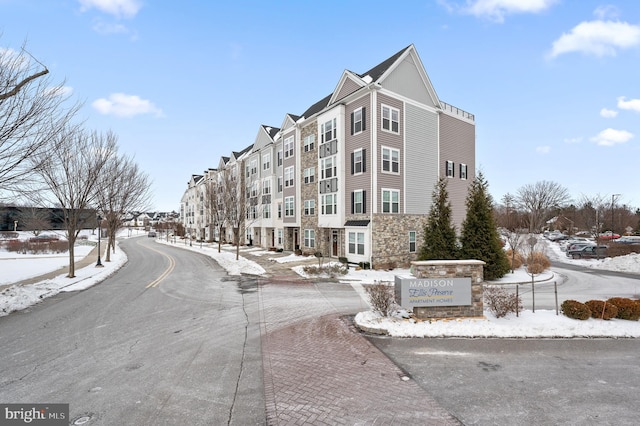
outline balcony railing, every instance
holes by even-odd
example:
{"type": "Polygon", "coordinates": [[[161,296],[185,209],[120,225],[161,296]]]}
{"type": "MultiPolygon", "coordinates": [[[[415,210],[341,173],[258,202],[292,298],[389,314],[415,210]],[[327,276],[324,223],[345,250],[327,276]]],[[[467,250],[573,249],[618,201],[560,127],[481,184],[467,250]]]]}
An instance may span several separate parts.
{"type": "Polygon", "coordinates": [[[474,115],[456,107],[441,101],[441,105],[443,109],[443,110],[448,111],[456,115],[461,116],[469,120],[474,121],[475,119],[474,115]]]}

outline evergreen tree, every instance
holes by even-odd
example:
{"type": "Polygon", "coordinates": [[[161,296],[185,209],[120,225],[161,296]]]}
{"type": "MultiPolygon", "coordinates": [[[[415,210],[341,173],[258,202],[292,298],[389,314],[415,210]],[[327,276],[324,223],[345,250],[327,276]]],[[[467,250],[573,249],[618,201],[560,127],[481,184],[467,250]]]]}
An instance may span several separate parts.
{"type": "Polygon", "coordinates": [[[495,280],[505,275],[510,270],[509,262],[501,243],[495,218],[493,214],[493,201],[488,191],[488,184],[480,171],[470,186],[466,202],[466,217],[462,225],[461,240],[461,257],[467,259],[475,259],[485,261],[484,276],[485,280],[495,280]]]}
{"type": "Polygon", "coordinates": [[[451,218],[452,210],[448,199],[447,182],[446,178],[441,178],[436,184],[432,196],[432,205],[424,232],[424,243],[421,249],[419,257],[420,260],[429,260],[440,259],[445,260],[458,258],[457,238],[455,228],[451,222],[451,218]]]}

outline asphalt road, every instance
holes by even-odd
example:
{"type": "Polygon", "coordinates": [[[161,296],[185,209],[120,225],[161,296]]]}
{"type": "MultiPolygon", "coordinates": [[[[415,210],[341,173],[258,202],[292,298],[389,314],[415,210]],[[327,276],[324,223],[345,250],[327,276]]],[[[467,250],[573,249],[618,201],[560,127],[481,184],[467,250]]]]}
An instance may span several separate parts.
{"type": "Polygon", "coordinates": [[[638,425],[638,396],[640,392],[640,341],[636,339],[548,339],[408,339],[369,337],[371,342],[393,360],[440,404],[465,425],[638,425]]]}
{"type": "Polygon", "coordinates": [[[123,241],[129,260],[128,264],[107,280],[85,291],[58,295],[24,311],[0,318],[0,401],[7,403],[70,403],[70,421],[95,425],[202,425],[225,424],[247,425],[265,423],[259,322],[256,287],[246,281],[242,284],[226,279],[226,272],[210,258],[159,244],[143,237],[123,241]]]}

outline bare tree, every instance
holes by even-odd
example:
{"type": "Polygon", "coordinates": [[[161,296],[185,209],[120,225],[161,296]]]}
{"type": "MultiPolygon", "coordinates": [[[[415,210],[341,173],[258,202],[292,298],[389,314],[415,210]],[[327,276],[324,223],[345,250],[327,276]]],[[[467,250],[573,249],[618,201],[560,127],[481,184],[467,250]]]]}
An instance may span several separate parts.
{"type": "Polygon", "coordinates": [[[105,165],[115,154],[116,146],[116,138],[113,133],[101,134],[95,132],[89,133],[78,127],[68,127],[62,132],[58,133],[52,149],[45,154],[34,156],[31,160],[37,173],[48,189],[47,194],[42,194],[51,202],[59,202],[63,215],[63,222],[66,229],[69,247],[69,270],[68,277],[75,278],[74,246],[79,233],[83,226],[90,222],[95,224],[95,216],[87,214],[87,209],[95,208],[96,194],[95,188],[105,165]]]}
{"type": "Polygon", "coordinates": [[[568,190],[557,183],[548,181],[540,181],[533,184],[527,184],[518,189],[516,199],[518,206],[526,215],[526,223],[530,233],[539,232],[542,228],[545,221],[553,211],[559,209],[571,200],[568,190]]]}
{"type": "Polygon", "coordinates": [[[229,170],[225,170],[223,183],[224,187],[223,191],[223,195],[225,214],[225,223],[232,227],[234,242],[236,246],[236,260],[239,259],[240,234],[243,227],[245,212],[245,204],[243,198],[244,185],[240,176],[243,174],[238,170],[237,165],[231,165],[229,170]]]}
{"type": "Polygon", "coordinates": [[[523,245],[525,240],[522,217],[515,207],[516,203],[516,199],[512,194],[506,193],[501,200],[504,206],[504,213],[498,216],[499,224],[504,230],[503,235],[511,251],[511,272],[514,273],[514,268],[515,260],[523,245]]]}
{"type": "MultiPolygon", "coordinates": [[[[210,176],[205,185],[205,194],[204,201],[208,224],[210,230],[210,234],[217,230],[218,232],[218,252],[221,253],[222,235],[226,217],[225,213],[224,194],[225,170],[222,170],[214,175],[210,176]]],[[[209,235],[212,240],[214,235],[209,235]]]]}
{"type": "Polygon", "coordinates": [[[23,45],[20,53],[10,49],[0,48],[0,191],[14,193],[26,187],[27,179],[32,173],[37,164],[30,160],[34,157],[43,158],[42,153],[46,152],[54,142],[57,136],[77,112],[79,105],[75,105],[65,109],[65,103],[68,98],[63,84],[53,85],[47,75],[47,68],[31,56],[23,45]]]}
{"type": "Polygon", "coordinates": [[[30,231],[33,235],[37,236],[44,230],[51,228],[50,214],[49,209],[34,207],[21,207],[19,216],[24,230],[30,231]]]}
{"type": "Polygon", "coordinates": [[[580,218],[582,223],[587,227],[593,237],[598,241],[603,226],[606,213],[608,209],[608,204],[609,196],[598,194],[592,196],[588,196],[583,194],[578,203],[578,209],[577,214],[580,218]]]}
{"type": "Polygon", "coordinates": [[[131,157],[124,155],[113,155],[106,163],[99,177],[96,187],[98,209],[105,219],[108,239],[105,260],[109,263],[111,252],[115,252],[116,233],[122,225],[124,215],[128,212],[138,210],[144,210],[148,208],[150,199],[150,181],[148,175],[142,172],[131,157]]]}

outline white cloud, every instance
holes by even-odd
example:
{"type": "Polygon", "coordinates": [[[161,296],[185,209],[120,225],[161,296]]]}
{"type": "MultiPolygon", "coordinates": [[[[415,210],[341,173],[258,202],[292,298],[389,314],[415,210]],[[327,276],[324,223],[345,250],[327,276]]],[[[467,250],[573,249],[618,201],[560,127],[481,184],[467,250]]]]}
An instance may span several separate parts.
{"type": "Polygon", "coordinates": [[[538,13],[544,11],[558,1],[556,0],[468,0],[466,6],[463,10],[468,13],[478,17],[483,17],[488,18],[496,22],[503,22],[506,15],[522,13],[538,13]]]}
{"type": "Polygon", "coordinates": [[[93,30],[100,34],[106,35],[109,34],[125,34],[129,32],[129,29],[125,26],[121,24],[113,24],[98,20],[93,24],[93,30]]]}
{"type": "Polygon", "coordinates": [[[550,53],[550,57],[556,57],[565,53],[576,52],[580,52],[597,56],[616,56],[617,50],[629,48],[640,45],[640,26],[618,21],[598,21],[583,22],[574,27],[569,34],[565,33],[561,37],[553,42],[552,49],[550,53]]]}
{"type": "Polygon", "coordinates": [[[612,5],[604,5],[596,8],[593,13],[598,19],[615,18],[619,17],[619,10],[616,6],[612,5]]]}
{"type": "Polygon", "coordinates": [[[73,88],[70,86],[55,86],[46,89],[45,94],[49,96],[61,96],[65,97],[70,96],[73,92],[73,88]]]}
{"type": "Polygon", "coordinates": [[[625,143],[632,139],[634,136],[633,134],[627,131],[623,130],[618,130],[610,128],[607,128],[594,137],[590,140],[601,146],[612,146],[625,143]]]}
{"type": "Polygon", "coordinates": [[[611,110],[606,108],[602,108],[600,111],[600,115],[603,117],[608,118],[613,118],[617,116],[618,112],[614,110],[611,110]]]}
{"type": "Polygon", "coordinates": [[[640,112],[640,99],[633,99],[626,101],[624,96],[622,97],[618,97],[618,102],[617,104],[618,108],[628,110],[633,110],[637,112],[640,112]]]}
{"type": "Polygon", "coordinates": [[[121,93],[115,93],[110,95],[108,99],[102,98],[96,100],[91,104],[99,113],[106,115],[114,115],[120,117],[131,117],[143,114],[152,114],[158,117],[162,117],[163,113],[161,109],[157,108],[153,103],[148,100],[142,99],[138,96],[134,95],[129,95],[121,93]]]}
{"type": "Polygon", "coordinates": [[[85,11],[94,8],[100,11],[114,16],[118,18],[133,18],[142,7],[141,1],[137,0],[78,0],[81,6],[81,11],[85,11]]]}
{"type": "Polygon", "coordinates": [[[565,138],[564,141],[565,143],[572,144],[576,144],[582,142],[583,138],[581,137],[576,137],[574,138],[565,138]]]}
{"type": "Polygon", "coordinates": [[[551,147],[549,146],[540,146],[536,147],[536,152],[542,154],[547,154],[551,151],[551,147]]]}

